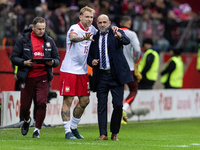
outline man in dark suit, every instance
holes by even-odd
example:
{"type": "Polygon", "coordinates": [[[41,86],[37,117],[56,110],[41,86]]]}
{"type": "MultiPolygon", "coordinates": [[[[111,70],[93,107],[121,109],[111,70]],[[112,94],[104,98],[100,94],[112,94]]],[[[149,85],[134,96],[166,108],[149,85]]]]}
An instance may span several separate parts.
{"type": "Polygon", "coordinates": [[[94,36],[94,40],[91,45],[89,54],[88,59],[88,63],[93,69],[93,85],[90,86],[95,93],[97,90],[98,106],[98,122],[99,126],[100,136],[97,140],[108,140],[107,133],[107,106],[108,96],[109,90],[111,90],[112,98],[113,110],[111,119],[110,130],[112,132],[111,139],[114,140],[119,140],[117,134],[119,133],[121,120],[122,116],[122,112],[124,89],[124,84],[131,82],[133,79],[126,59],[123,54],[123,45],[126,45],[130,43],[129,39],[122,30],[118,29],[118,31],[115,29],[112,30],[110,26],[111,22],[109,20],[108,16],[103,14],[97,18],[97,25],[99,29],[98,33],[94,36]]]}

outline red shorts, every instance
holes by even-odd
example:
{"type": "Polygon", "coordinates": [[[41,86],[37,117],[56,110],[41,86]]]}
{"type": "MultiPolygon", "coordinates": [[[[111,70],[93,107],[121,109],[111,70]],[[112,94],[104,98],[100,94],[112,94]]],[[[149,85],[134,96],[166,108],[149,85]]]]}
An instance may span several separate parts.
{"type": "Polygon", "coordinates": [[[88,74],[80,75],[72,74],[70,73],[60,72],[60,95],[64,95],[77,96],[90,96],[90,90],[89,79],[88,74]]]}

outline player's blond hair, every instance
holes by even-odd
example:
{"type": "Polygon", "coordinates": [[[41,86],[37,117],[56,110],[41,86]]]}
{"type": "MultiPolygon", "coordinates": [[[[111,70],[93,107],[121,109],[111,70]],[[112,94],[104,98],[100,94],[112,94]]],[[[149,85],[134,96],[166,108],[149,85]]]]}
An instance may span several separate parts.
{"type": "Polygon", "coordinates": [[[95,10],[87,6],[83,7],[80,11],[80,15],[81,15],[86,11],[88,11],[94,14],[95,12],[95,10]]]}

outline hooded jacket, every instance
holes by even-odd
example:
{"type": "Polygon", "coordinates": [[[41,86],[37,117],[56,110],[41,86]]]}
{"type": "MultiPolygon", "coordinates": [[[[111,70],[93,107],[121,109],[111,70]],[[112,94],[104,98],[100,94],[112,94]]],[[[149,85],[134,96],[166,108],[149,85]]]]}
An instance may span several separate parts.
{"type": "MultiPolygon", "coordinates": [[[[20,82],[23,83],[26,81],[29,71],[30,67],[28,67],[24,65],[24,61],[29,60],[33,58],[32,46],[30,33],[32,32],[32,26],[30,26],[22,31],[22,36],[17,40],[12,53],[11,56],[11,60],[14,65],[18,66],[18,69],[17,76],[20,82]]],[[[53,78],[52,67],[56,67],[59,65],[60,61],[60,57],[55,43],[53,39],[49,36],[48,36],[46,32],[45,32],[43,36],[44,42],[43,48],[44,52],[44,58],[53,58],[54,62],[53,66],[44,65],[47,72],[48,78],[48,79],[50,82],[53,78]]]]}

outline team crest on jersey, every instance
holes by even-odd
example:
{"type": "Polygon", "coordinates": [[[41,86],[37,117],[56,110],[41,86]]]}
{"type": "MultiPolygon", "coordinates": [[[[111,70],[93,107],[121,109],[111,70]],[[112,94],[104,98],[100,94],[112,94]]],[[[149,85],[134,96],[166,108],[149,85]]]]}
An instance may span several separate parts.
{"type": "Polygon", "coordinates": [[[65,87],[65,91],[68,92],[70,91],[70,87],[65,87]]]}
{"type": "Polygon", "coordinates": [[[49,47],[51,46],[49,41],[48,43],[47,41],[46,46],[49,47]]]}
{"type": "Polygon", "coordinates": [[[74,30],[75,29],[71,29],[70,32],[73,32],[74,30]]]}

